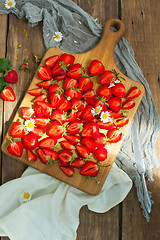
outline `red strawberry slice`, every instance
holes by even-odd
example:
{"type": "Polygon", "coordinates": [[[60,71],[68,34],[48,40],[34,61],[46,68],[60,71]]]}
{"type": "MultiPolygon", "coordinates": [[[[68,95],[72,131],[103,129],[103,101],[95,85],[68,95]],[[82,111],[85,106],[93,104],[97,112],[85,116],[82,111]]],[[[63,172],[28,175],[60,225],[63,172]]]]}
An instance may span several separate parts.
{"type": "Polygon", "coordinates": [[[52,80],[46,80],[41,82],[35,85],[37,85],[37,86],[44,89],[48,89],[51,85],[52,84],[52,80]]]}
{"type": "Polygon", "coordinates": [[[37,135],[33,133],[30,133],[26,135],[22,138],[22,141],[26,149],[32,150],[36,148],[37,148],[38,144],[38,136],[37,135]]]}
{"type": "Polygon", "coordinates": [[[42,88],[36,88],[34,89],[28,90],[27,93],[33,96],[38,96],[42,94],[42,88]]]}
{"type": "Polygon", "coordinates": [[[31,118],[33,118],[34,114],[34,112],[32,108],[28,107],[23,107],[21,111],[21,114],[24,119],[27,120],[31,118]]]}
{"type": "Polygon", "coordinates": [[[10,141],[11,143],[10,144],[7,148],[8,152],[13,155],[19,157],[21,157],[23,152],[23,146],[21,142],[19,141],[15,141],[15,142],[11,140],[10,141]]]}
{"type": "Polygon", "coordinates": [[[44,148],[49,150],[53,150],[57,142],[57,139],[49,137],[47,137],[43,139],[39,142],[39,145],[38,143],[39,148],[44,148]]]}
{"type": "Polygon", "coordinates": [[[75,159],[70,165],[71,167],[80,169],[81,168],[85,165],[85,162],[83,158],[79,158],[79,157],[75,159]]]}
{"type": "Polygon", "coordinates": [[[42,163],[47,164],[52,164],[54,162],[58,160],[58,154],[57,152],[45,149],[37,149],[37,154],[42,163]]]}
{"type": "Polygon", "coordinates": [[[7,70],[4,75],[4,78],[6,82],[13,84],[17,83],[18,79],[18,76],[16,71],[11,69],[12,70],[7,70]]]}
{"type": "Polygon", "coordinates": [[[106,100],[110,99],[112,95],[111,88],[110,89],[107,85],[103,85],[105,86],[100,87],[97,92],[97,95],[102,98],[105,98],[106,100]]]}
{"type": "Polygon", "coordinates": [[[64,63],[60,61],[56,62],[57,63],[53,66],[52,71],[52,75],[53,77],[56,76],[64,75],[67,70],[67,64],[64,63]]]}
{"type": "Polygon", "coordinates": [[[78,88],[78,81],[76,79],[72,78],[66,77],[64,83],[64,89],[65,91],[70,88],[74,88],[72,87],[78,88]]]}
{"type": "Polygon", "coordinates": [[[89,106],[90,105],[94,106],[94,99],[90,98],[85,98],[85,104],[86,102],[89,106]]]}
{"type": "Polygon", "coordinates": [[[59,159],[62,165],[67,166],[69,166],[70,162],[71,164],[72,156],[72,152],[68,150],[64,150],[60,152],[59,155],[59,159]]]}
{"type": "Polygon", "coordinates": [[[72,110],[66,118],[66,121],[71,122],[72,122],[76,121],[78,117],[77,112],[74,111],[76,110],[72,110]]]}
{"type": "Polygon", "coordinates": [[[96,138],[98,133],[99,133],[99,129],[96,123],[92,121],[86,123],[85,124],[82,131],[81,132],[81,136],[84,137],[89,137],[96,138]]]}
{"type": "Polygon", "coordinates": [[[35,124],[37,127],[46,128],[48,127],[49,123],[49,119],[47,118],[34,118],[35,124]]]}
{"type": "Polygon", "coordinates": [[[74,173],[74,169],[72,167],[64,166],[60,166],[60,168],[67,177],[72,177],[74,173]]]}
{"type": "Polygon", "coordinates": [[[123,115],[121,110],[117,112],[115,112],[110,109],[106,110],[109,112],[111,116],[115,119],[121,118],[123,115]]]}
{"type": "Polygon", "coordinates": [[[66,120],[66,118],[64,114],[64,111],[59,109],[57,109],[53,111],[50,117],[50,118],[52,121],[56,120],[60,122],[60,123],[64,123],[66,120]]]}
{"type": "Polygon", "coordinates": [[[105,146],[106,144],[106,137],[104,133],[98,133],[95,139],[95,141],[97,148],[100,148],[105,146]]]}
{"type": "Polygon", "coordinates": [[[60,56],[60,61],[67,65],[67,69],[68,68],[74,63],[75,59],[75,57],[71,54],[65,53],[60,56]]]}
{"type": "Polygon", "coordinates": [[[96,177],[98,174],[99,170],[98,166],[95,162],[89,161],[87,161],[80,171],[80,174],[84,176],[96,177]]]}
{"type": "Polygon", "coordinates": [[[76,145],[76,148],[78,156],[84,158],[90,158],[91,154],[90,156],[90,151],[86,146],[80,145],[76,145]]]}
{"type": "Polygon", "coordinates": [[[92,112],[93,106],[91,105],[87,105],[87,106],[83,111],[81,117],[82,120],[91,120],[95,117],[94,116],[92,112]]]}
{"type": "Polygon", "coordinates": [[[63,149],[71,150],[75,149],[74,144],[68,141],[62,141],[61,144],[63,149]]]}
{"type": "Polygon", "coordinates": [[[29,162],[35,162],[37,160],[37,156],[32,152],[33,151],[28,149],[27,151],[28,159],[29,162]]]}
{"type": "Polygon", "coordinates": [[[44,80],[51,80],[52,79],[51,70],[48,66],[44,65],[46,66],[39,67],[41,68],[39,69],[37,74],[39,79],[44,80]]]}
{"type": "Polygon", "coordinates": [[[39,118],[41,118],[45,116],[45,109],[41,106],[36,104],[35,107],[34,111],[35,109],[35,116],[39,118]]]}
{"type": "Polygon", "coordinates": [[[141,91],[142,90],[138,89],[139,88],[135,86],[133,87],[129,90],[129,91],[126,96],[126,99],[130,100],[131,99],[137,98],[141,93],[141,91]]]}
{"type": "Polygon", "coordinates": [[[64,96],[58,93],[51,93],[50,97],[49,97],[52,108],[56,108],[60,106],[63,102],[65,100],[64,96]]]}
{"type": "Polygon", "coordinates": [[[109,99],[108,102],[109,107],[112,111],[116,112],[116,113],[120,111],[121,105],[121,99],[117,97],[113,97],[109,99]]]}
{"type": "Polygon", "coordinates": [[[56,120],[52,122],[47,131],[47,135],[56,139],[58,139],[62,137],[63,133],[64,129],[63,131],[63,126],[61,125],[59,121],[56,120]]]}
{"type": "Polygon", "coordinates": [[[67,127],[67,132],[71,134],[77,134],[81,131],[83,127],[83,123],[80,123],[82,122],[78,120],[70,123],[69,124],[67,127]]]}
{"type": "Polygon", "coordinates": [[[1,92],[0,96],[3,100],[8,101],[14,102],[16,98],[14,92],[11,87],[7,87],[1,92]]]}
{"type": "Polygon", "coordinates": [[[59,81],[64,80],[66,76],[66,72],[65,71],[62,75],[58,75],[53,77],[54,80],[59,81]]]}
{"type": "Polygon", "coordinates": [[[90,64],[88,70],[89,75],[93,76],[102,74],[103,73],[105,69],[102,63],[103,62],[101,62],[97,60],[93,60],[90,64]]]}
{"type": "Polygon", "coordinates": [[[57,108],[64,111],[68,111],[70,109],[71,105],[70,101],[65,98],[64,97],[63,103],[57,108]]]}
{"type": "Polygon", "coordinates": [[[91,89],[87,91],[82,94],[83,99],[84,98],[88,98],[86,99],[90,98],[88,99],[94,99],[95,97],[95,91],[92,89],[91,89]]]}
{"type": "Polygon", "coordinates": [[[50,57],[45,60],[45,64],[50,68],[52,68],[58,60],[59,59],[59,55],[55,55],[50,57]]]}
{"type": "Polygon", "coordinates": [[[63,136],[65,137],[65,139],[73,143],[74,144],[78,144],[80,141],[80,136],[72,135],[67,134],[63,136]]]}
{"type": "MultiPolygon", "coordinates": [[[[39,102],[38,100],[37,105],[40,105],[44,110],[44,115],[46,118],[50,117],[50,113],[51,115],[52,108],[51,104],[50,104],[47,102],[39,102]]],[[[39,116],[38,116],[36,117],[41,117],[39,116]]],[[[36,111],[35,112],[36,114],[36,111]]]]}
{"type": "Polygon", "coordinates": [[[70,88],[72,89],[67,89],[65,92],[65,97],[66,95],[67,99],[77,98],[81,99],[82,95],[81,91],[79,90],[81,89],[75,88],[70,88]]]}
{"type": "Polygon", "coordinates": [[[104,99],[104,101],[100,99],[96,99],[94,102],[94,108],[98,107],[102,107],[101,112],[104,111],[108,110],[107,109],[107,103],[104,99]]]}
{"type": "Polygon", "coordinates": [[[122,108],[120,109],[127,110],[128,110],[134,107],[135,106],[135,102],[131,99],[126,101],[122,104],[122,108]]]}
{"type": "Polygon", "coordinates": [[[81,142],[81,144],[87,147],[90,151],[92,153],[95,151],[96,147],[97,147],[94,139],[90,137],[84,137],[81,142]]]}
{"type": "Polygon", "coordinates": [[[105,123],[102,121],[97,121],[97,124],[99,128],[103,129],[108,130],[112,129],[115,125],[113,121],[112,120],[111,118],[107,123],[105,123]]]}
{"type": "Polygon", "coordinates": [[[29,132],[34,134],[37,135],[38,138],[41,138],[45,132],[45,128],[41,128],[41,127],[34,126],[34,129],[31,131],[29,132]]]}
{"type": "Polygon", "coordinates": [[[113,95],[119,97],[120,98],[124,98],[126,94],[126,90],[124,84],[120,83],[118,83],[113,87],[111,88],[112,92],[113,95]]]}
{"type": "Polygon", "coordinates": [[[116,128],[112,128],[114,129],[109,130],[107,134],[108,142],[111,143],[116,143],[120,141],[121,139],[122,141],[122,132],[121,132],[116,128]]]}
{"type": "Polygon", "coordinates": [[[128,124],[129,120],[127,117],[123,117],[123,118],[117,120],[115,124],[117,128],[118,127],[122,127],[127,124],[128,124]]]}
{"type": "Polygon", "coordinates": [[[95,150],[95,155],[98,160],[98,161],[102,161],[106,160],[107,156],[107,149],[103,147],[101,148],[99,148],[95,150]]]}
{"type": "Polygon", "coordinates": [[[100,84],[104,85],[108,85],[109,86],[111,82],[113,82],[117,79],[117,75],[113,72],[109,70],[108,70],[104,72],[100,79],[100,84]]]}
{"type": "Polygon", "coordinates": [[[18,138],[22,138],[25,134],[24,127],[20,122],[16,122],[12,124],[10,131],[10,135],[13,137],[18,138]]]}
{"type": "Polygon", "coordinates": [[[93,83],[91,79],[87,77],[83,77],[79,79],[79,88],[80,88],[82,92],[84,92],[91,89],[93,87],[93,83]]]}
{"type": "Polygon", "coordinates": [[[33,102],[35,103],[36,102],[41,101],[45,101],[46,99],[46,94],[42,94],[34,98],[33,102]]]}
{"type": "Polygon", "coordinates": [[[67,76],[71,78],[78,79],[82,77],[84,75],[85,71],[81,64],[77,63],[73,65],[67,72],[67,76]]]}
{"type": "Polygon", "coordinates": [[[48,95],[51,95],[51,93],[58,93],[63,94],[63,89],[60,87],[58,86],[60,85],[54,84],[50,86],[48,91],[48,95]]]}
{"type": "Polygon", "coordinates": [[[87,106],[86,105],[81,99],[76,98],[72,98],[71,103],[71,108],[79,111],[85,110],[83,109],[87,106]]]}

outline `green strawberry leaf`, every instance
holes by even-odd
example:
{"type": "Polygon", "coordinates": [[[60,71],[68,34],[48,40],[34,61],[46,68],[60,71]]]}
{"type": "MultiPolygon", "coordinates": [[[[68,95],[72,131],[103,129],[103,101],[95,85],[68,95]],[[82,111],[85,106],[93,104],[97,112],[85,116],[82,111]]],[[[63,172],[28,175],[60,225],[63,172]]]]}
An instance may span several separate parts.
{"type": "Polygon", "coordinates": [[[2,92],[2,91],[6,86],[6,82],[4,78],[5,77],[0,77],[0,92],[2,92]]]}
{"type": "Polygon", "coordinates": [[[4,72],[10,68],[10,63],[9,59],[5,58],[0,58],[0,72],[4,73],[4,72]]]}

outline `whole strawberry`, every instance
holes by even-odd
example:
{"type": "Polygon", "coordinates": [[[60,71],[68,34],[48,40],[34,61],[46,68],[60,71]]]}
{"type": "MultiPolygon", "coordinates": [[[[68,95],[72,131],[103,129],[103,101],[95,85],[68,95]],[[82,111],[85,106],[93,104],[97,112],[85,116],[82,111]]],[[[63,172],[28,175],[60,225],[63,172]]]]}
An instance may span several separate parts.
{"type": "Polygon", "coordinates": [[[18,79],[18,76],[15,70],[9,70],[5,72],[4,77],[4,78],[6,82],[14,84],[17,83],[18,79]]]}

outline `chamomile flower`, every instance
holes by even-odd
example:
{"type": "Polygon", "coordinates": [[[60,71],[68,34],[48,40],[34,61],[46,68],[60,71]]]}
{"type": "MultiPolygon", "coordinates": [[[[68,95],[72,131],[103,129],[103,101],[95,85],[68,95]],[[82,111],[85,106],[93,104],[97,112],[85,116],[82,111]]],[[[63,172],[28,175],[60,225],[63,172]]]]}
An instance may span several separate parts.
{"type": "Polygon", "coordinates": [[[23,203],[30,201],[32,196],[31,193],[27,192],[22,192],[20,196],[20,200],[22,204],[23,203]]]}
{"type": "Polygon", "coordinates": [[[100,106],[95,107],[97,108],[92,108],[91,113],[94,115],[99,115],[102,109],[102,107],[100,106]]]}
{"type": "Polygon", "coordinates": [[[25,127],[28,132],[32,131],[34,128],[35,124],[35,120],[31,118],[31,119],[25,121],[25,127]]]}
{"type": "Polygon", "coordinates": [[[55,32],[54,36],[54,40],[57,42],[58,42],[62,41],[63,37],[62,33],[60,32],[55,32]]]}
{"type": "Polygon", "coordinates": [[[107,111],[103,112],[105,111],[103,111],[100,116],[101,121],[104,121],[102,122],[107,123],[111,118],[110,113],[107,111]]]}
{"type": "Polygon", "coordinates": [[[10,9],[10,8],[14,8],[16,4],[15,0],[6,0],[5,3],[5,8],[10,9]]]}

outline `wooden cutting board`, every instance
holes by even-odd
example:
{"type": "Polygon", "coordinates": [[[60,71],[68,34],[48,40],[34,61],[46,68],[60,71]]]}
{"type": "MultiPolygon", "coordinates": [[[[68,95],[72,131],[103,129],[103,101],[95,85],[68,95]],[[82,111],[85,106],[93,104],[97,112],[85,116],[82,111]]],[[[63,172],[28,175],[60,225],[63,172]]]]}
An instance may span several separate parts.
{"type": "MultiPolygon", "coordinates": [[[[93,195],[98,194],[102,187],[105,181],[115,159],[118,153],[126,133],[130,125],[138,107],[145,91],[143,85],[137,82],[130,79],[122,74],[118,69],[115,63],[114,58],[114,50],[117,43],[123,35],[125,31],[125,27],[123,23],[118,19],[111,19],[106,22],[101,40],[100,41],[95,48],[87,52],[79,54],[73,54],[75,57],[75,63],[77,62],[83,65],[86,70],[92,60],[97,59],[101,61],[105,67],[106,70],[110,70],[115,69],[120,75],[124,80],[122,78],[122,82],[125,86],[127,92],[132,86],[137,86],[141,91],[141,95],[135,99],[135,107],[128,111],[127,115],[129,119],[129,123],[123,127],[123,138],[120,142],[108,145],[107,144],[108,155],[107,159],[100,164],[106,167],[101,167],[100,171],[97,177],[100,183],[98,184],[94,178],[85,183],[86,177],[80,175],[78,169],[75,170],[75,174],[70,178],[64,175],[64,174],[59,168],[60,163],[55,163],[47,165],[44,165],[39,159],[32,164],[27,159],[27,153],[26,149],[23,150],[23,154],[20,158],[10,155],[7,150],[7,145],[8,147],[10,137],[9,135],[10,127],[4,139],[2,146],[2,151],[12,157],[28,165],[56,178],[77,188],[83,191],[93,195]],[[118,26],[118,32],[112,32],[109,28],[113,26],[118,26]]],[[[26,106],[33,107],[33,97],[26,93],[13,120],[12,124],[14,122],[21,121],[21,109],[26,106]]],[[[64,52],[56,48],[50,48],[46,53],[41,61],[40,66],[44,65],[47,58],[54,55],[60,55],[64,52]]],[[[37,88],[36,84],[41,81],[38,78],[36,73],[31,82],[29,89],[37,88]]],[[[94,87],[96,90],[99,86],[98,81],[98,77],[94,77],[95,82],[94,87]]],[[[61,150],[60,143],[55,150],[61,150]]],[[[93,158],[90,160],[94,160],[93,158]]]]}

